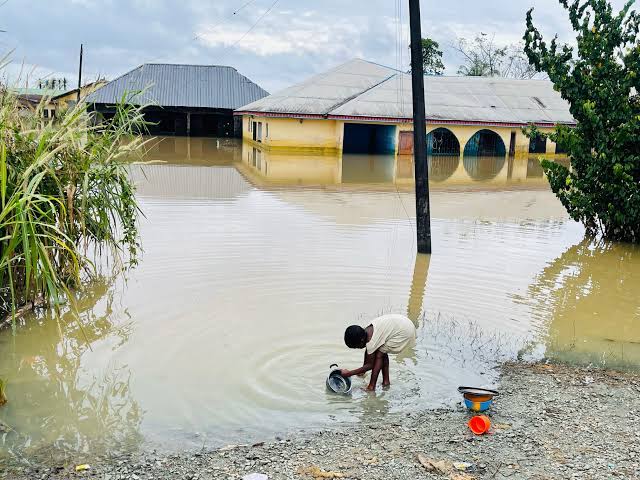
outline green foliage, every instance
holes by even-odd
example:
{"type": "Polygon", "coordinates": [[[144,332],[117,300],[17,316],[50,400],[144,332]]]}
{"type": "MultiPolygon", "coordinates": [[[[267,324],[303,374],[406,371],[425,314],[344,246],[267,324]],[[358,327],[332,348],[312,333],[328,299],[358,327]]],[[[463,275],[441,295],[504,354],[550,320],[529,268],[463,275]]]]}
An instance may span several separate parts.
{"type": "Polygon", "coordinates": [[[143,143],[135,134],[144,123],[140,107],[119,105],[114,120],[93,126],[85,105],[79,105],[52,121],[43,121],[41,113],[45,101],[33,112],[21,110],[15,98],[5,91],[0,97],[0,320],[11,313],[15,329],[15,314],[18,307],[28,302],[57,305],[70,289],[79,286],[83,274],[91,275],[95,271],[94,261],[106,249],[122,268],[135,265],[139,248],[137,224],[138,209],[127,170],[131,156],[140,150],[143,143]]]}
{"type": "MultiPolygon", "coordinates": [[[[620,12],[615,13],[608,0],[558,0],[568,12],[572,27],[576,33],[577,48],[558,43],[557,35],[548,45],[533,24],[532,9],[527,13],[527,29],[524,37],[527,56],[538,71],[546,72],[557,90],[570,105],[570,111],[577,123],[575,128],[560,124],[549,137],[563,147],[572,160],[570,169],[549,161],[542,163],[552,188],[574,220],[583,222],[590,234],[601,234],[610,239],[636,242],[640,241],[640,96],[640,44],[638,38],[640,15],[630,9],[634,1],[628,1],[620,12]]],[[[539,133],[534,130],[528,133],[532,135],[539,133]]]]}
{"type": "Polygon", "coordinates": [[[440,49],[439,43],[429,38],[423,38],[422,41],[423,63],[423,70],[424,74],[433,75],[441,75],[444,73],[445,67],[442,60],[443,53],[440,49]]]}

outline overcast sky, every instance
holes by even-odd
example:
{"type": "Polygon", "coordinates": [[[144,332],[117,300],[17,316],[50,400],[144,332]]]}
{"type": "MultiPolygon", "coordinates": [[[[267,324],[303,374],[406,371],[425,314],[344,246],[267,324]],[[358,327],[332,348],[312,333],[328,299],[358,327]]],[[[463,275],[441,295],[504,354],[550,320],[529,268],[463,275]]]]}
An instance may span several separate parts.
{"type": "MultiPolygon", "coordinates": [[[[397,46],[401,41],[403,69],[409,64],[407,0],[401,0],[403,29],[401,35],[397,34],[397,4],[396,0],[43,0],[0,0],[0,35],[0,51],[12,51],[13,66],[6,71],[14,78],[21,70],[23,79],[29,74],[31,83],[47,75],[76,77],[79,45],[85,44],[85,81],[91,80],[100,75],[112,79],[146,62],[213,64],[231,65],[266,89],[272,92],[354,57],[360,57],[391,66],[400,64],[397,46]]],[[[534,7],[537,26],[547,35],[559,34],[562,40],[572,40],[567,16],[557,0],[491,0],[484,2],[473,0],[422,0],[423,36],[430,36],[442,45],[447,74],[455,75],[461,61],[451,47],[457,37],[472,37],[480,32],[495,34],[498,42],[519,42],[523,34],[526,9],[534,7]]],[[[624,0],[614,0],[615,6],[621,6],[624,0]]]]}

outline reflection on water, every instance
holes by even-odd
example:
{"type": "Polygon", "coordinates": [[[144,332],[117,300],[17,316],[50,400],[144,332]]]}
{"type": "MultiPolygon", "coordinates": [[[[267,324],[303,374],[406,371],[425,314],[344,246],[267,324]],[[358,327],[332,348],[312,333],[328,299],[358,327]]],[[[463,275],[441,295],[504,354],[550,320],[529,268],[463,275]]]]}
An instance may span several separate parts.
{"type": "MultiPolygon", "coordinates": [[[[505,157],[469,156],[465,156],[463,160],[464,167],[470,178],[477,181],[486,181],[494,179],[503,172],[506,161],[505,157]]],[[[502,174],[506,176],[506,171],[502,174]]]]}
{"type": "Polygon", "coordinates": [[[211,165],[213,161],[217,165],[230,164],[234,162],[239,162],[241,153],[238,140],[230,138],[165,137],[152,137],[147,145],[146,161],[184,164],[186,162],[191,165],[211,165]]]}
{"type": "Polygon", "coordinates": [[[469,168],[460,158],[434,157],[430,166],[435,189],[432,195],[434,256],[415,256],[414,198],[410,188],[377,188],[385,182],[410,182],[414,165],[408,158],[326,157],[281,157],[213,139],[171,139],[153,146],[151,158],[162,163],[131,166],[142,210],[141,229],[144,257],[129,278],[97,285],[78,297],[79,316],[88,340],[68,313],[59,325],[51,318],[31,318],[13,339],[10,332],[0,332],[0,376],[9,378],[9,405],[0,410],[0,419],[17,430],[2,438],[3,451],[32,456],[34,449],[49,446],[90,452],[157,446],[172,449],[238,443],[299,428],[442,405],[459,399],[455,388],[461,384],[492,385],[495,361],[515,356],[524,346],[540,340],[551,357],[588,348],[600,355],[613,340],[625,363],[637,362],[633,345],[639,305],[631,273],[638,270],[636,250],[624,246],[600,248],[581,245],[584,230],[570,219],[544,183],[544,177],[530,176],[531,163],[510,160],[469,168]],[[342,345],[344,327],[358,321],[363,323],[383,312],[407,313],[419,325],[417,347],[392,360],[392,389],[372,397],[359,390],[367,380],[355,379],[356,391],[351,399],[328,396],[323,385],[330,363],[355,367],[363,358],[342,345]],[[601,328],[591,312],[597,311],[608,328],[601,328]],[[522,183],[522,189],[493,188],[509,184],[522,183]],[[346,174],[348,188],[316,188],[344,183],[346,174]]]}
{"type": "MultiPolygon", "coordinates": [[[[355,185],[389,186],[404,189],[413,189],[414,169],[413,156],[404,155],[361,155],[355,154],[333,155],[294,155],[290,153],[274,152],[258,148],[254,144],[244,143],[243,148],[242,161],[236,166],[251,183],[258,186],[281,186],[300,185],[304,186],[355,185]]],[[[428,157],[429,179],[434,188],[448,188],[454,186],[481,188],[535,187],[548,188],[539,160],[535,158],[489,157],[483,156],[432,155],[428,157]]],[[[558,159],[562,163],[567,161],[558,159]]]]}
{"type": "Polygon", "coordinates": [[[607,244],[593,243],[586,240],[571,247],[545,267],[530,289],[534,301],[540,302],[546,314],[543,325],[548,326],[546,355],[555,359],[583,364],[599,364],[614,367],[640,367],[640,248],[622,244],[607,244]]]}
{"type": "Polygon", "coordinates": [[[85,292],[79,293],[74,302],[76,315],[66,312],[57,322],[50,319],[40,322],[34,318],[14,339],[8,335],[0,335],[0,373],[10,381],[9,401],[0,412],[0,430],[7,430],[1,438],[2,451],[25,458],[54,446],[57,450],[76,452],[130,450],[137,447],[142,439],[139,429],[143,414],[131,391],[132,373],[126,365],[115,360],[99,371],[91,369],[87,362],[92,347],[100,343],[108,343],[114,351],[127,343],[133,326],[123,311],[119,316],[114,305],[116,293],[111,283],[97,280],[85,292]]]}
{"type": "Polygon", "coordinates": [[[342,161],[342,183],[393,183],[395,176],[395,159],[393,155],[344,155],[342,161]]]}

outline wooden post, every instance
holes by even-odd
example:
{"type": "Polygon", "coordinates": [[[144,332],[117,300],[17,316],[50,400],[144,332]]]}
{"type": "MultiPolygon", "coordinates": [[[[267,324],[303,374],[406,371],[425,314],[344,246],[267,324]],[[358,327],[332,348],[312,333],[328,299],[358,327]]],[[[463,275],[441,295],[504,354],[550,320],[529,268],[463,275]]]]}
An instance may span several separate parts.
{"type": "Polygon", "coordinates": [[[431,238],[429,186],[428,172],[426,122],[423,63],[422,41],[420,11],[420,0],[409,0],[411,43],[411,58],[413,101],[414,150],[415,170],[416,214],[417,234],[417,243],[418,253],[428,254],[432,253],[431,238]]]}
{"type": "Polygon", "coordinates": [[[78,84],[77,99],[77,103],[80,103],[81,94],[82,80],[82,75],[83,53],[83,45],[81,44],[80,50],[79,65],[78,84]]]}

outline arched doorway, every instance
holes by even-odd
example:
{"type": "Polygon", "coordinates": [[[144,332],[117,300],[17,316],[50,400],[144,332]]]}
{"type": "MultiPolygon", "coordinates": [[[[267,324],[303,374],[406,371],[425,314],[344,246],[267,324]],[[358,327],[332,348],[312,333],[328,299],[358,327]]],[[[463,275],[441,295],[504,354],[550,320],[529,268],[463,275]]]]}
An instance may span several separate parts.
{"type": "Polygon", "coordinates": [[[486,129],[484,129],[477,132],[467,143],[464,150],[464,156],[481,156],[500,157],[506,155],[506,148],[503,141],[499,135],[493,131],[486,129]]]}
{"type": "Polygon", "coordinates": [[[427,139],[427,155],[437,155],[460,156],[460,145],[458,139],[452,131],[446,128],[437,128],[428,134],[427,139]]]}

